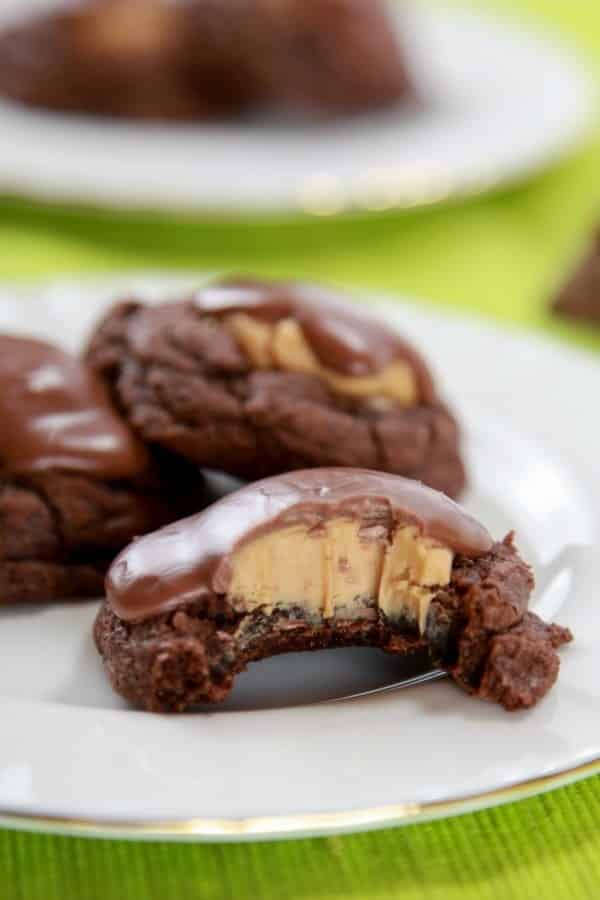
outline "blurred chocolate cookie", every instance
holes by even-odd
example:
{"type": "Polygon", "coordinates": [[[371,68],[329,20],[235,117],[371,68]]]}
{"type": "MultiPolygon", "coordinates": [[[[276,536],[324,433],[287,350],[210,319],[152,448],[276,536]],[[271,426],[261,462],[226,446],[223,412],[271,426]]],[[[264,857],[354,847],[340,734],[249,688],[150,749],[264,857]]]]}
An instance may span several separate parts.
{"type": "Polygon", "coordinates": [[[71,3],[64,0],[45,13],[16,23],[0,36],[0,92],[26,104],[60,110],[139,118],[184,120],[235,116],[249,111],[272,109],[321,115],[354,113],[397,103],[414,95],[398,37],[380,0],[222,0],[85,0],[71,3]]]}
{"type": "Polygon", "coordinates": [[[570,318],[600,324],[600,229],[598,229],[589,247],[571,275],[554,300],[552,307],[555,313],[570,318]]]}

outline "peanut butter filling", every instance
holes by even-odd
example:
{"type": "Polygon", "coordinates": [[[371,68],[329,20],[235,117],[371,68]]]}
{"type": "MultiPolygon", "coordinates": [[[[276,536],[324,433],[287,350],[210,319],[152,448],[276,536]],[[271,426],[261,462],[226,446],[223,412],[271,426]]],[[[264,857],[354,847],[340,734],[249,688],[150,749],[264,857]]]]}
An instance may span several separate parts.
{"type": "Polygon", "coordinates": [[[387,526],[367,524],[348,518],[334,518],[313,529],[302,523],[271,531],[245,543],[231,557],[231,577],[227,596],[232,605],[241,611],[248,612],[261,608],[268,614],[278,609],[300,608],[311,619],[349,619],[365,617],[367,610],[380,610],[391,620],[406,618],[417,623],[421,634],[425,629],[428,610],[436,591],[450,582],[453,558],[452,551],[429,538],[423,537],[414,525],[399,525],[390,539],[387,526]]]}
{"type": "Polygon", "coordinates": [[[253,367],[260,369],[276,369],[313,375],[322,379],[335,393],[362,398],[382,397],[393,401],[402,407],[410,407],[418,403],[418,385],[414,370],[405,360],[395,360],[379,372],[362,376],[343,375],[328,368],[321,363],[306,339],[299,323],[294,318],[285,318],[275,323],[262,321],[241,311],[225,317],[225,325],[233,336],[253,367]]]}
{"type": "Polygon", "coordinates": [[[109,3],[100,3],[96,9],[89,10],[78,19],[76,10],[74,14],[78,37],[82,44],[92,55],[109,56],[119,59],[139,58],[161,51],[174,45],[177,36],[176,19],[173,10],[156,0],[140,0],[134,3],[123,3],[118,0],[109,0],[109,3]]]}

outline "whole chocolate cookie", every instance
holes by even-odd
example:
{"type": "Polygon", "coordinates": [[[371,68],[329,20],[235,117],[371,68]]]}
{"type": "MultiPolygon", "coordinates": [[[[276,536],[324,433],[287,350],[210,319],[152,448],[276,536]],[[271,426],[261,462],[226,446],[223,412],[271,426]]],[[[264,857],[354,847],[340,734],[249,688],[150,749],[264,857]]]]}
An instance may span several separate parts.
{"type": "Polygon", "coordinates": [[[102,593],[104,573],[115,554],[137,536],[204,506],[204,483],[200,474],[179,462],[169,466],[168,492],[162,480],[167,471],[149,454],[112,407],[106,387],[84,364],[51,345],[30,339],[0,335],[0,529],[0,604],[42,602],[66,598],[96,596],[102,593]]]}
{"type": "Polygon", "coordinates": [[[150,307],[131,300],[113,308],[92,337],[86,360],[112,387],[117,403],[142,438],[199,465],[222,470],[249,480],[295,469],[328,465],[372,468],[413,477],[456,497],[465,484],[456,421],[437,395],[427,367],[416,351],[395,333],[351,304],[311,286],[232,279],[205,286],[187,300],[150,307]]]}
{"type": "Polygon", "coordinates": [[[193,119],[228,116],[269,108],[324,114],[350,113],[393,104],[414,95],[398,39],[380,0],[229,0],[94,0],[57,0],[54,8],[13,25],[0,36],[0,92],[32,106],[136,118],[193,119]]]}
{"type": "Polygon", "coordinates": [[[347,469],[316,469],[279,476],[242,488],[201,513],[136,541],[116,559],[107,576],[107,599],[94,626],[96,642],[114,689],[132,702],[154,711],[181,711],[195,704],[221,702],[231,690],[235,676],[251,662],[282,652],[359,645],[372,646],[397,655],[424,653],[469,693],[500,703],[509,710],[531,707],[553,686],[560,666],[556,648],[572,639],[567,629],[545,624],[527,609],[534,578],[509,537],[496,544],[485,529],[448,498],[413,481],[381,473],[347,469]]]}

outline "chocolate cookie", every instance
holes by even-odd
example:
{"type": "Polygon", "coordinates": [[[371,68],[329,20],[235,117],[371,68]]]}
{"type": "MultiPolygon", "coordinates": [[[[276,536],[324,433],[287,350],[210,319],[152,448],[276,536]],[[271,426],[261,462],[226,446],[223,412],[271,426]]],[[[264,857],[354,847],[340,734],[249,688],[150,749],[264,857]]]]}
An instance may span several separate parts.
{"type": "Polygon", "coordinates": [[[95,639],[114,689],[132,702],[153,711],[181,711],[195,704],[219,702],[230,692],[235,677],[248,663],[282,652],[356,645],[374,646],[393,654],[429,653],[432,664],[441,666],[469,693],[498,702],[509,710],[533,706],[554,684],[560,667],[556,648],[572,639],[568,630],[544,623],[526,609],[534,581],[530,569],[517,554],[511,536],[495,544],[485,529],[448,498],[415,482],[395,476],[361,470],[323,469],[295,472],[262,481],[233,493],[202,513],[136,541],[117,558],[107,576],[107,598],[95,624],[95,639]]]}
{"type": "Polygon", "coordinates": [[[589,248],[570,277],[553,302],[553,311],[563,316],[579,320],[600,324],[600,230],[599,228],[589,248]]]}
{"type": "Polygon", "coordinates": [[[145,533],[202,506],[203,481],[200,475],[179,462],[169,467],[168,491],[160,479],[165,474],[112,408],[106,387],[82,363],[49,344],[17,337],[0,336],[0,574],[0,604],[42,602],[73,597],[97,596],[103,592],[103,576],[114,555],[138,535],[145,533]]]}
{"type": "Polygon", "coordinates": [[[456,497],[464,487],[464,471],[460,456],[458,431],[454,418],[438,398],[427,367],[415,350],[395,333],[354,306],[313,287],[237,278],[205,286],[186,301],[150,307],[134,301],[120,304],[108,313],[93,337],[87,355],[90,365],[110,383],[118,404],[143,439],[205,467],[220,469],[249,480],[295,469],[328,465],[374,468],[415,478],[456,497]]]}
{"type": "Polygon", "coordinates": [[[85,0],[75,3],[62,1],[55,8],[14,25],[0,37],[0,91],[26,104],[62,110],[141,118],[194,119],[228,116],[269,108],[324,114],[351,113],[393,104],[414,95],[397,37],[380,0],[227,0],[85,0]]]}

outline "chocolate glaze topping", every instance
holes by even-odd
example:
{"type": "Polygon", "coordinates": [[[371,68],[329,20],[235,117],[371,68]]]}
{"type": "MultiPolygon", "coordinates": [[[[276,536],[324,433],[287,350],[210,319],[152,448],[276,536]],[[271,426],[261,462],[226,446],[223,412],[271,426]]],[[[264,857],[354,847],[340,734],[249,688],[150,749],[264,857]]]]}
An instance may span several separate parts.
{"type": "Polygon", "coordinates": [[[414,481],[397,476],[359,469],[329,468],[293,472],[254,483],[224,498],[203,512],[167,527],[134,542],[119,555],[109,571],[106,584],[108,600],[117,616],[128,622],[155,617],[207,592],[227,593],[231,554],[244,543],[262,533],[302,522],[317,529],[324,521],[343,516],[359,517],[387,509],[396,522],[414,523],[423,534],[468,557],[477,557],[489,551],[493,542],[485,528],[444,495],[414,481]]]}
{"type": "Polygon", "coordinates": [[[273,323],[284,318],[294,318],[301,327],[307,341],[321,364],[334,371],[347,376],[364,376],[380,372],[396,360],[404,360],[414,369],[424,400],[428,401],[434,394],[432,383],[425,363],[408,343],[376,319],[370,317],[350,303],[318,287],[293,283],[263,282],[240,278],[235,278],[205,286],[195,294],[193,301],[197,309],[206,314],[221,316],[241,312],[261,320],[273,323]]]}
{"type": "Polygon", "coordinates": [[[146,469],[149,461],[144,447],[139,444],[113,409],[104,386],[79,360],[48,344],[35,340],[0,334],[0,471],[16,476],[53,469],[76,472],[108,480],[135,478],[146,469]]]}

